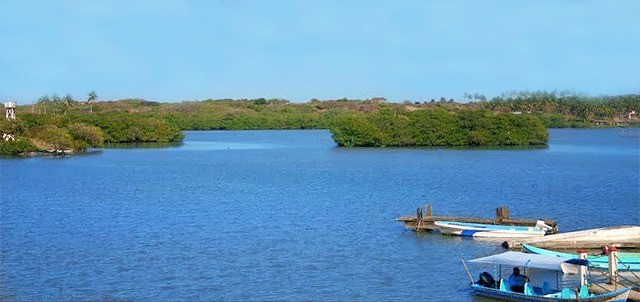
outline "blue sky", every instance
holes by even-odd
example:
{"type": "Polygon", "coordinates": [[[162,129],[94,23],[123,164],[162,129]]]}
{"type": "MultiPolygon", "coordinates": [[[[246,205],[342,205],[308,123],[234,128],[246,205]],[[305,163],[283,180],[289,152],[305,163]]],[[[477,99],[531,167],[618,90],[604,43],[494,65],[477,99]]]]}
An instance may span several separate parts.
{"type": "Polygon", "coordinates": [[[168,102],[214,98],[282,98],[303,103],[312,98],[324,99],[385,97],[392,101],[422,101],[443,96],[460,100],[465,92],[483,94],[489,97],[516,90],[570,90],[591,95],[640,93],[640,1],[520,0],[367,1],[329,0],[218,0],[187,1],[150,0],[146,1],[111,0],[0,0],[0,100],[12,98],[21,103],[31,103],[44,94],[72,95],[77,99],[85,99],[88,92],[95,89],[101,100],[136,98],[168,102]]]}

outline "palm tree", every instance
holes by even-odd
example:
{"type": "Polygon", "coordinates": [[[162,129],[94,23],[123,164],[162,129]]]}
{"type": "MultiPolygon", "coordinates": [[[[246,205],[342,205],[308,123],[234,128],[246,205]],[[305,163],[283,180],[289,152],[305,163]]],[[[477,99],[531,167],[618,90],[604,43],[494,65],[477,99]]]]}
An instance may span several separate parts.
{"type": "Polygon", "coordinates": [[[91,104],[98,99],[98,96],[95,91],[92,90],[92,91],[88,93],[87,104],[91,105],[90,107],[90,111],[92,114],[92,106],[91,104]]]}
{"type": "Polygon", "coordinates": [[[62,99],[62,103],[65,108],[64,114],[66,115],[67,111],[67,109],[73,106],[73,97],[69,94],[68,94],[62,99]]]}
{"type": "Polygon", "coordinates": [[[43,95],[45,96],[41,96],[37,101],[38,106],[39,108],[39,112],[37,113],[40,113],[40,109],[43,108],[44,108],[44,114],[48,113],[47,112],[47,107],[50,106],[51,102],[51,98],[47,95],[43,95]]]}
{"type": "Polygon", "coordinates": [[[53,114],[57,114],[56,113],[57,108],[61,105],[62,101],[61,97],[59,97],[55,92],[51,97],[51,102],[52,106],[53,114]]]}

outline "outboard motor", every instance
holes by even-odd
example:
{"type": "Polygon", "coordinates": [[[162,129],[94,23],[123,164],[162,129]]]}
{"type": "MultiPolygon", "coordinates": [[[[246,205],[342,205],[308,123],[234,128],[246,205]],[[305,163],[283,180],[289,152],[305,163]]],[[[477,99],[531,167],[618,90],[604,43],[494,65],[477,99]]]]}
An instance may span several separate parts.
{"type": "Polygon", "coordinates": [[[554,228],[548,225],[543,221],[541,220],[537,220],[536,224],[536,228],[537,228],[543,231],[548,234],[554,228]]]}
{"type": "Polygon", "coordinates": [[[496,282],[494,278],[490,273],[486,272],[482,272],[479,276],[479,280],[475,283],[484,287],[492,288],[496,288],[496,282]]]}

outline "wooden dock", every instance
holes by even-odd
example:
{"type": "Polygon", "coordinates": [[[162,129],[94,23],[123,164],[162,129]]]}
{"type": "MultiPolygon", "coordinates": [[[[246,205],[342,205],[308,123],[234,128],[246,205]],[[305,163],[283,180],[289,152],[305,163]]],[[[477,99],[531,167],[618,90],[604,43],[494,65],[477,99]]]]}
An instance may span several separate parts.
{"type": "Polygon", "coordinates": [[[415,231],[431,231],[439,229],[434,223],[436,221],[449,221],[501,225],[524,226],[536,226],[537,221],[540,220],[544,221],[547,225],[552,227],[551,234],[558,232],[558,225],[555,220],[547,219],[528,219],[510,218],[510,209],[506,206],[496,208],[495,218],[493,219],[466,217],[460,217],[433,215],[431,205],[427,205],[424,212],[422,208],[418,208],[415,216],[404,216],[396,218],[396,221],[400,221],[404,223],[404,226],[415,231]]]}

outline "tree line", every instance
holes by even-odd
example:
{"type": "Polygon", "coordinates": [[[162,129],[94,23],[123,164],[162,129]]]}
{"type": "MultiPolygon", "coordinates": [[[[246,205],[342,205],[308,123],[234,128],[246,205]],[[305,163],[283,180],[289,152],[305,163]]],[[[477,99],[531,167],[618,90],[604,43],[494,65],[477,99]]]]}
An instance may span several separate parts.
{"type": "Polygon", "coordinates": [[[41,97],[34,104],[18,106],[18,117],[15,121],[3,120],[0,124],[0,130],[16,137],[15,141],[0,142],[0,154],[15,154],[27,151],[58,150],[81,150],[113,143],[162,142],[180,142],[183,137],[180,130],[316,129],[330,129],[338,146],[466,146],[536,145],[546,143],[548,136],[545,128],[570,127],[638,126],[637,112],[640,108],[640,95],[601,96],[593,97],[564,92],[518,92],[506,93],[490,100],[479,94],[465,94],[465,103],[442,97],[438,100],[392,103],[383,98],[322,100],[313,99],[305,103],[293,103],[284,99],[211,99],[166,103],[137,99],[126,99],[114,101],[99,101],[96,92],[87,93],[86,100],[75,100],[68,94],[63,97],[52,94],[41,97]]]}
{"type": "Polygon", "coordinates": [[[598,96],[594,97],[568,92],[522,91],[518,92],[505,93],[497,97],[492,98],[490,102],[480,102],[479,105],[483,108],[499,112],[524,112],[536,114],[549,128],[584,127],[605,126],[638,126],[637,113],[640,109],[640,95],[634,94],[611,96],[598,96]]]}

